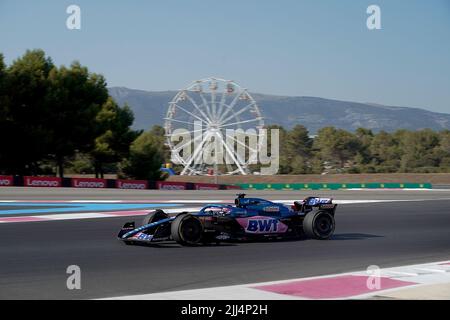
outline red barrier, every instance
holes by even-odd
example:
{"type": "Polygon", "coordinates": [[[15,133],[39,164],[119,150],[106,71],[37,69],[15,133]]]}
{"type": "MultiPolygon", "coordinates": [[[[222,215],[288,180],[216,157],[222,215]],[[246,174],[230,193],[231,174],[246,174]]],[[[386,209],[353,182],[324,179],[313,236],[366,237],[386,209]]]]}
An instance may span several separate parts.
{"type": "MultiPolygon", "coordinates": [[[[63,185],[63,178],[53,177],[41,177],[25,176],[23,180],[24,184],[22,185],[29,187],[68,187],[70,186],[76,188],[109,188],[128,189],[143,190],[151,188],[154,188],[154,181],[140,180],[130,180],[120,179],[109,181],[105,179],[91,178],[66,178],[63,185]]],[[[181,182],[159,181],[156,184],[156,189],[165,190],[218,190],[222,189],[231,190],[240,190],[242,187],[230,185],[221,185],[209,183],[193,183],[181,182]]],[[[13,176],[6,176],[0,175],[0,186],[13,186],[15,181],[13,176]]]]}
{"type": "Polygon", "coordinates": [[[71,186],[75,188],[106,188],[107,184],[106,179],[88,178],[72,178],[71,181],[71,186]]]}
{"type": "Polygon", "coordinates": [[[227,185],[225,185],[225,189],[228,190],[241,190],[243,189],[239,186],[227,185]]]}
{"type": "Polygon", "coordinates": [[[181,182],[163,182],[159,181],[158,183],[157,181],[157,189],[164,190],[186,190],[187,188],[187,183],[181,182]]]}
{"type": "Polygon", "coordinates": [[[195,183],[194,185],[194,189],[197,190],[219,190],[220,188],[220,186],[216,184],[200,183],[195,183]]]}
{"type": "Polygon", "coordinates": [[[148,181],[144,180],[124,180],[118,179],[120,180],[116,180],[116,188],[123,189],[148,189],[148,181]]]}
{"type": "Polygon", "coordinates": [[[1,176],[0,174],[0,187],[3,186],[13,186],[13,176],[1,176]]]}
{"type": "Polygon", "coordinates": [[[33,187],[61,187],[62,183],[61,184],[62,179],[57,177],[39,177],[25,176],[24,179],[24,186],[33,187]]]}

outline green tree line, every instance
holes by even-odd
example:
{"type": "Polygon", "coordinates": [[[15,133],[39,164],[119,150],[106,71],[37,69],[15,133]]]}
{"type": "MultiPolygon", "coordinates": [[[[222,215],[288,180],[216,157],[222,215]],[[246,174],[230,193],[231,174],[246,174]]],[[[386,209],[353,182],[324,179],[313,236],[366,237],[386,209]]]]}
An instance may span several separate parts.
{"type": "Polygon", "coordinates": [[[4,57],[0,53],[0,174],[34,175],[47,174],[56,174],[63,178],[65,170],[74,173],[92,173],[101,178],[105,172],[113,172],[125,177],[148,179],[159,178],[159,169],[164,160],[163,137],[158,130],[146,132],[137,131],[130,129],[135,117],[128,105],[120,106],[109,96],[105,78],[99,74],[93,73],[78,62],[73,62],[69,67],[63,66],[57,67],[43,50],[30,50],[7,66],[4,61],[4,57]]]}
{"type": "Polygon", "coordinates": [[[398,173],[413,172],[417,173],[450,172],[450,130],[436,132],[429,129],[415,131],[401,130],[391,133],[382,131],[375,133],[368,129],[360,128],[353,132],[331,127],[325,127],[319,130],[315,136],[311,136],[306,128],[299,124],[289,131],[277,126],[269,126],[280,130],[280,173],[286,174],[327,173],[398,173]]]}

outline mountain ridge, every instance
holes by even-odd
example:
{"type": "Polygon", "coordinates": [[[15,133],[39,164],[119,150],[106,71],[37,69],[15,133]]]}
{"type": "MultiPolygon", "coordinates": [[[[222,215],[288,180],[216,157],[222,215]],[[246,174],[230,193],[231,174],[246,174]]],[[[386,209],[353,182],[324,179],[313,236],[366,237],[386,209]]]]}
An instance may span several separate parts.
{"type": "MultiPolygon", "coordinates": [[[[311,134],[315,134],[321,127],[330,126],[350,130],[355,130],[359,127],[371,129],[376,132],[383,130],[390,132],[400,129],[416,130],[428,128],[435,130],[441,130],[450,129],[450,114],[434,112],[415,107],[389,106],[379,104],[355,102],[308,96],[291,96],[271,95],[259,93],[251,93],[261,109],[266,124],[277,124],[289,129],[297,124],[301,124],[308,128],[311,134]]],[[[149,91],[124,87],[109,87],[109,94],[121,105],[128,103],[135,115],[135,122],[133,126],[136,129],[147,129],[156,124],[162,125],[167,110],[168,104],[178,91],[173,90],[161,91],[149,91]]]]}

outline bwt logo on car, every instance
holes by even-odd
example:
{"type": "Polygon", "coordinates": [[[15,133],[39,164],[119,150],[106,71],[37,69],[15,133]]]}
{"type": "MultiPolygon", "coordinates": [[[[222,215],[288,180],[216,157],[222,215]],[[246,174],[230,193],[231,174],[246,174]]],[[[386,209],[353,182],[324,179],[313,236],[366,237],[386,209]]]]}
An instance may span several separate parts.
{"type": "Polygon", "coordinates": [[[243,218],[237,219],[240,225],[249,233],[283,233],[287,231],[287,226],[281,222],[279,220],[265,217],[253,217],[251,218],[243,218]]]}
{"type": "Polygon", "coordinates": [[[272,219],[273,220],[249,220],[248,226],[247,227],[247,231],[251,232],[255,232],[259,231],[264,232],[272,232],[270,231],[276,232],[277,230],[278,222],[280,221],[276,220],[272,219]]]}

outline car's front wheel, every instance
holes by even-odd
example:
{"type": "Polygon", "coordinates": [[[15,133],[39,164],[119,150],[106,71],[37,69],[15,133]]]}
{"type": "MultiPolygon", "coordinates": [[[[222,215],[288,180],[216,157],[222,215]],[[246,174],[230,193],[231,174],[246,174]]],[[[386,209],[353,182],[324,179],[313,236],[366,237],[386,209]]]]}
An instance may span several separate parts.
{"type": "Polygon", "coordinates": [[[183,214],[177,216],[171,225],[171,235],[174,240],[178,243],[184,245],[197,245],[202,242],[203,234],[203,226],[201,222],[195,216],[188,214],[183,214]]]}
{"type": "Polygon", "coordinates": [[[335,220],[333,216],[329,213],[325,211],[313,211],[308,213],[304,219],[303,224],[303,230],[306,236],[313,239],[324,240],[331,238],[334,232],[335,228],[335,220]]]}

